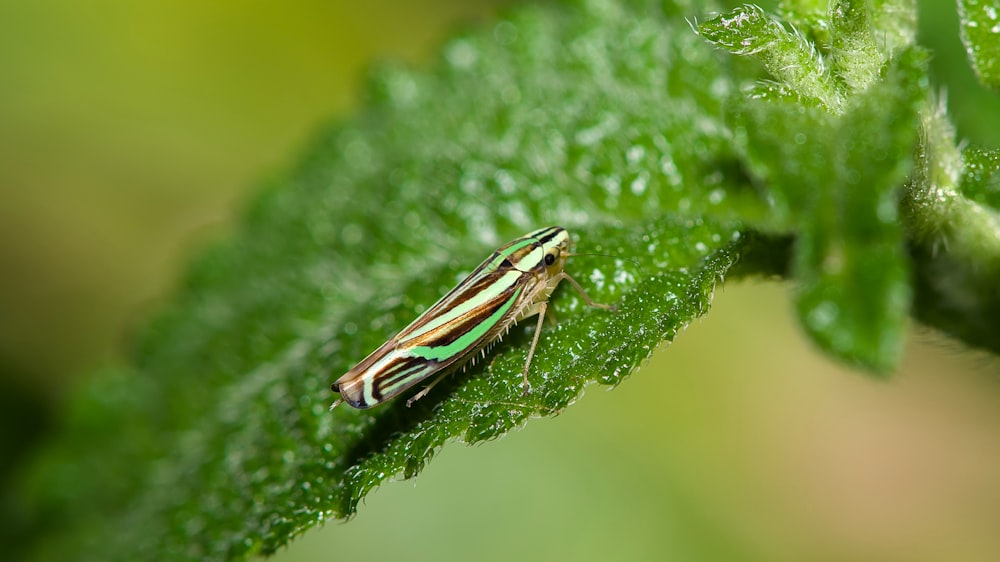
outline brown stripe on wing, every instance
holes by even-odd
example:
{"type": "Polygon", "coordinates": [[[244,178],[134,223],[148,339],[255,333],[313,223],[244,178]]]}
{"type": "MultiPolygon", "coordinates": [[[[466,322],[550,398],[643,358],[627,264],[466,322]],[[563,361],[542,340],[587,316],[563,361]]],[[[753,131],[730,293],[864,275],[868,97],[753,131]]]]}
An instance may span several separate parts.
{"type": "MultiPolygon", "coordinates": [[[[493,298],[471,309],[465,314],[459,316],[448,322],[425,333],[409,337],[406,341],[406,347],[415,346],[436,347],[452,343],[459,339],[487,319],[510,300],[519,287],[523,286],[519,277],[517,282],[512,283],[493,298]]],[[[496,281],[491,273],[471,287],[467,293],[458,297],[455,302],[456,306],[472,298],[486,287],[491,285],[496,281]]],[[[519,303],[515,302],[507,313],[497,324],[505,324],[508,318],[520,308],[519,303]]],[[[481,339],[489,337],[494,331],[487,331],[481,339]]],[[[519,301],[527,291],[521,290],[519,301]]]]}
{"type": "Polygon", "coordinates": [[[534,252],[544,247],[540,243],[535,243],[531,245],[519,248],[510,254],[508,259],[512,266],[520,271],[527,272],[538,268],[543,262],[544,254],[540,254],[534,263],[525,263],[526,258],[533,252],[534,252]]]}
{"type": "Polygon", "coordinates": [[[474,280],[478,277],[483,278],[496,279],[497,269],[493,262],[500,255],[495,251],[489,258],[482,263],[460,283],[446,294],[399,333],[400,339],[413,330],[416,330],[446,310],[450,309],[458,303],[463,302],[468,298],[468,291],[473,284],[481,288],[480,282],[474,280]]]}
{"type": "MultiPolygon", "coordinates": [[[[413,337],[412,334],[440,316],[468,301],[495,283],[510,269],[505,270],[495,270],[482,275],[477,280],[472,280],[472,276],[460,285],[450,292],[430,309],[424,313],[397,335],[398,340],[406,340],[407,346],[415,341],[422,340],[424,336],[413,337]]],[[[497,297],[504,297],[509,294],[510,288],[500,293],[497,297]]],[[[438,329],[442,329],[453,323],[448,323],[438,329]]],[[[415,343],[412,345],[425,345],[419,343],[415,343]]]]}
{"type": "Polygon", "coordinates": [[[378,392],[380,398],[386,399],[401,393],[422,379],[414,379],[413,383],[397,389],[391,388],[416,372],[425,369],[434,369],[437,361],[429,361],[423,358],[415,356],[400,355],[393,360],[374,383],[373,392],[378,392]]]}
{"type": "Polygon", "coordinates": [[[535,233],[539,244],[544,245],[551,240],[557,236],[566,230],[557,226],[552,226],[554,227],[549,227],[540,233],[535,233]]]}
{"type": "Polygon", "coordinates": [[[367,371],[377,362],[383,358],[386,354],[391,353],[398,343],[397,338],[393,337],[384,343],[364,359],[335,381],[332,386],[336,387],[341,383],[352,379],[367,371]]]}
{"type": "MultiPolygon", "coordinates": [[[[407,356],[405,350],[399,350],[403,355],[393,360],[389,368],[393,374],[385,377],[380,377],[379,386],[383,389],[388,389],[414,374],[411,368],[418,365],[428,366],[428,362],[433,363],[432,368],[438,372],[475,357],[476,353],[495,340],[507,329],[524,305],[526,296],[534,293],[529,288],[514,283],[511,290],[504,292],[451,322],[427,333],[407,341],[407,346],[434,347],[448,345],[467,334],[512,299],[517,299],[495,325],[480,336],[470,345],[466,353],[454,354],[443,360],[430,359],[420,356],[407,356]],[[414,362],[406,361],[413,358],[414,362]]],[[[420,378],[415,378],[413,383],[397,389],[392,389],[392,395],[402,392],[419,382],[420,378]]]]}
{"type": "MultiPolygon", "coordinates": [[[[418,329],[442,313],[459,305],[510,270],[517,268],[524,270],[523,265],[517,263],[541,245],[537,240],[512,252],[507,251],[510,247],[525,242],[523,237],[509,242],[495,251],[462,281],[399,333],[399,339],[405,339],[410,332],[418,329]]],[[[544,240],[548,240],[557,235],[562,229],[558,227],[552,227],[544,231],[544,240]]]]}

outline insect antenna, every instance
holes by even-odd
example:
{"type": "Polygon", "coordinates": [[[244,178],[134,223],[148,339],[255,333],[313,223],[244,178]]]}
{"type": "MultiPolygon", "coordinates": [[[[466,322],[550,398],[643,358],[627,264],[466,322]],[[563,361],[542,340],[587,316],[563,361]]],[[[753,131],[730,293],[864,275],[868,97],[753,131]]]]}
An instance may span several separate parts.
{"type": "Polygon", "coordinates": [[[639,261],[635,259],[613,254],[597,253],[574,253],[567,253],[566,256],[568,257],[587,256],[594,256],[621,259],[629,261],[636,265],[640,270],[644,268],[639,261]]]}

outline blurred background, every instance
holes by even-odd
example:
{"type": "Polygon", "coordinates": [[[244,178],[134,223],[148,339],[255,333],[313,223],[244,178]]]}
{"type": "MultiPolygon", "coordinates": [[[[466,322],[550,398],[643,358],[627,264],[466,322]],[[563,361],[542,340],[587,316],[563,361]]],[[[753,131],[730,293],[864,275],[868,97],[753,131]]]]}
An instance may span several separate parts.
{"type": "MultiPolygon", "coordinates": [[[[828,362],[802,338],[793,320],[785,284],[757,282],[720,286],[714,310],[613,393],[592,386],[580,403],[558,418],[537,422],[493,445],[447,447],[416,481],[388,484],[370,496],[354,520],[310,531],[280,555],[280,560],[378,559],[595,559],[774,560],[985,560],[1000,551],[1000,362],[914,326],[901,372],[889,382],[878,382],[828,362]]],[[[438,45],[455,30],[483,23],[507,0],[369,0],[361,5],[337,0],[120,2],[113,0],[0,1],[0,389],[2,477],[44,440],[61,403],[95,367],[122,360],[129,332],[167,298],[189,259],[207,242],[223,237],[259,184],[290,166],[321,124],[350,114],[359,104],[364,68],[373,60],[388,58],[429,65],[438,45]]],[[[934,51],[933,74],[958,127],[959,139],[1000,147],[1000,100],[977,84],[964,57],[952,3],[921,1],[921,42],[934,51]]]]}

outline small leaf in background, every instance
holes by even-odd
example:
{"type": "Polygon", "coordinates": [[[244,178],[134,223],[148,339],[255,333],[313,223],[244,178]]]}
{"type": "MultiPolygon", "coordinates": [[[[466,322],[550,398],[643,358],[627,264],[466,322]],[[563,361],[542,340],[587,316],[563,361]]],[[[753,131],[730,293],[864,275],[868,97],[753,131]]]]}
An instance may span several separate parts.
{"type": "Polygon", "coordinates": [[[830,47],[832,72],[842,83],[847,92],[854,93],[864,91],[877,78],[883,62],[877,47],[871,22],[870,14],[871,6],[867,0],[842,0],[831,4],[831,43],[830,47]]]}
{"type": "Polygon", "coordinates": [[[900,51],[916,44],[918,24],[918,17],[917,0],[873,0],[870,4],[870,15],[873,29],[877,30],[876,35],[877,44],[885,55],[890,58],[900,51]]]}
{"type": "Polygon", "coordinates": [[[897,193],[910,168],[911,156],[916,137],[916,114],[925,92],[918,84],[923,62],[913,55],[898,59],[885,82],[852,99],[845,114],[835,118],[818,109],[805,109],[790,103],[772,100],[748,100],[733,118],[740,128],[751,169],[765,182],[767,191],[773,195],[776,222],[799,233],[795,248],[795,276],[799,283],[798,306],[801,321],[820,346],[846,360],[882,373],[892,369],[900,355],[909,304],[908,277],[901,230],[896,209],[897,193]]]}
{"type": "Polygon", "coordinates": [[[981,82],[996,92],[1000,93],[1000,3],[995,0],[959,0],[961,34],[969,59],[981,82]]]}
{"type": "Polygon", "coordinates": [[[995,150],[972,147],[960,152],[954,141],[954,130],[940,109],[925,117],[922,137],[926,139],[917,154],[914,176],[902,200],[902,216],[911,237],[910,249],[914,265],[916,318],[970,344],[1000,353],[1000,254],[1000,214],[996,209],[995,179],[1000,172],[995,150]]]}
{"type": "Polygon", "coordinates": [[[802,323],[822,347],[847,360],[884,374],[895,369],[901,357],[911,298],[907,258],[903,243],[903,232],[897,209],[900,188],[911,170],[913,148],[916,142],[917,111],[926,91],[917,85],[924,65],[911,54],[896,61],[900,66],[890,69],[890,79],[853,100],[825,151],[834,166],[817,179],[818,201],[805,221],[795,251],[796,277],[799,281],[798,309],[802,323]]]}
{"type": "Polygon", "coordinates": [[[963,150],[962,155],[964,163],[963,175],[961,179],[960,189],[964,196],[976,202],[990,207],[995,211],[1000,211],[1000,150],[974,146],[970,146],[963,150]]]}
{"type": "Polygon", "coordinates": [[[755,5],[745,5],[698,25],[698,32],[708,40],[734,54],[754,56],[776,80],[778,84],[800,98],[819,104],[834,112],[838,112],[843,100],[833,81],[830,73],[815,46],[799,33],[787,30],[781,23],[755,5]]]}
{"type": "Polygon", "coordinates": [[[898,193],[908,175],[917,138],[918,114],[927,95],[924,56],[914,49],[889,55],[878,52],[867,1],[844,0],[832,3],[826,21],[813,13],[807,21],[828,23],[830,42],[826,55],[755,8],[744,6],[698,27],[706,37],[734,53],[754,55],[780,83],[756,88],[746,100],[736,100],[730,119],[739,148],[771,207],[769,216],[755,225],[769,232],[795,232],[794,274],[798,284],[797,307],[802,325],[821,347],[842,359],[880,373],[891,371],[899,362],[910,303],[907,260],[897,208],[898,193]],[[808,77],[825,77],[819,90],[808,77]]]}
{"type": "Polygon", "coordinates": [[[955,141],[955,130],[946,113],[943,103],[923,111],[921,141],[915,154],[914,172],[901,199],[901,217],[907,231],[914,276],[916,318],[971,345],[1000,353],[1000,249],[1000,214],[986,202],[980,203],[976,199],[987,199],[992,176],[997,172],[990,152],[972,148],[965,155],[955,141]],[[966,170],[966,158],[971,168],[966,170]]]}

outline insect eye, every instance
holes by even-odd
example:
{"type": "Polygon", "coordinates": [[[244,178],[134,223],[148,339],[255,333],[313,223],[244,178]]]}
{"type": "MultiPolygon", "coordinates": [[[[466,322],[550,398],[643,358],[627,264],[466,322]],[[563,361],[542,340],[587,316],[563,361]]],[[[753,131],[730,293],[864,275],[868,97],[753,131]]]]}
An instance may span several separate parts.
{"type": "Polygon", "coordinates": [[[546,265],[551,266],[555,261],[555,255],[552,253],[550,253],[545,255],[544,260],[546,265]]]}

